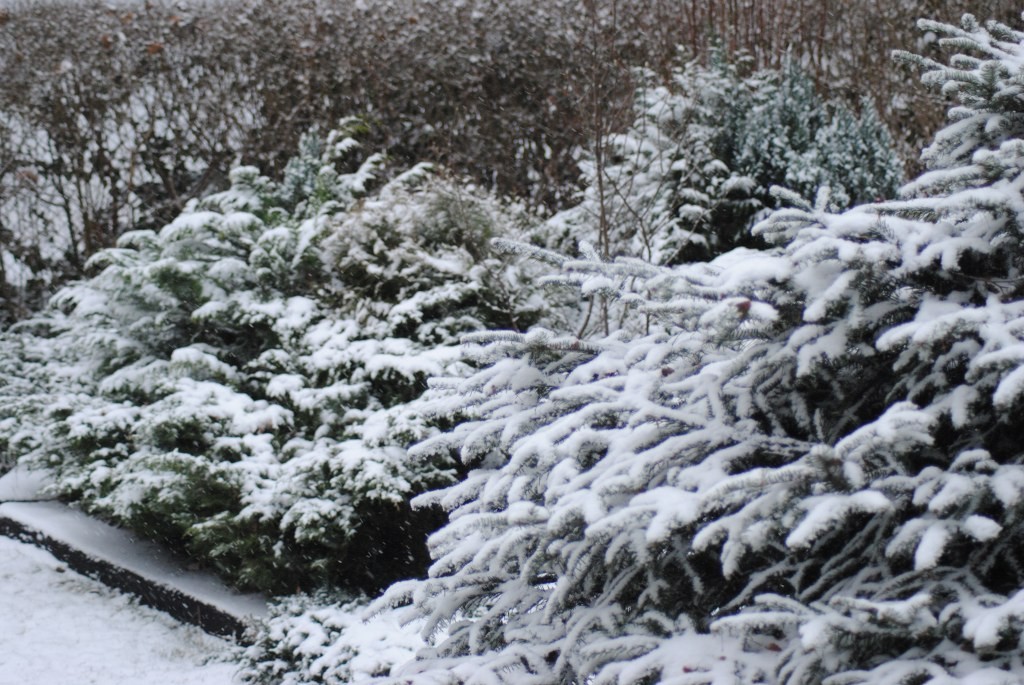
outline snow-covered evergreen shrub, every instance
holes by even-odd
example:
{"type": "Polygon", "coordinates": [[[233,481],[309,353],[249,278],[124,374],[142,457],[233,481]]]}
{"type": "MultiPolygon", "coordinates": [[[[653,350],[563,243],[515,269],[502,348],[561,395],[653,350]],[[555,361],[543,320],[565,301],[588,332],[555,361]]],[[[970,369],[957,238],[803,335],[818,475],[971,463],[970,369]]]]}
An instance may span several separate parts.
{"type": "Polygon", "coordinates": [[[367,605],[366,598],[353,599],[325,593],[298,595],[285,598],[273,607],[256,640],[243,654],[240,678],[245,682],[272,685],[298,685],[302,683],[358,683],[389,675],[391,669],[412,659],[426,644],[420,634],[422,621],[402,624],[393,613],[377,614],[367,621],[362,615],[367,605]]]}
{"type": "Polygon", "coordinates": [[[5,409],[0,415],[0,474],[4,473],[16,464],[20,456],[38,446],[39,432],[29,423],[24,423],[24,417],[40,415],[65,404],[68,399],[88,386],[79,382],[79,368],[74,364],[64,365],[61,346],[53,344],[53,338],[63,329],[57,321],[50,320],[35,329],[24,323],[15,327],[15,332],[0,333],[0,401],[5,409]]]}
{"type": "Polygon", "coordinates": [[[136,530],[170,541],[212,564],[239,585],[281,592],[322,585],[371,589],[423,568],[423,536],[439,522],[437,512],[410,513],[406,500],[415,493],[454,481],[458,468],[448,459],[408,462],[405,448],[437,430],[409,404],[422,394],[429,376],[466,373],[457,345],[460,334],[492,327],[529,326],[542,314],[528,277],[488,248],[492,235],[526,236],[530,217],[487,196],[433,176],[422,166],[384,183],[379,155],[360,158],[353,122],[322,140],[309,136],[279,184],[246,167],[234,170],[230,190],[195,201],[163,230],[131,232],[92,260],[98,275],[60,291],[47,318],[62,327],[48,346],[63,347],[86,388],[37,414],[17,415],[8,440],[27,444],[32,462],[55,472],[58,493],[136,530]]]}
{"type": "Polygon", "coordinates": [[[423,463],[455,457],[469,470],[464,481],[418,497],[417,504],[447,508],[451,521],[429,540],[434,562],[427,579],[396,583],[374,607],[423,621],[432,646],[390,675],[401,683],[879,683],[1020,682],[1024,677],[1021,649],[1024,636],[1024,461],[1019,418],[1024,396],[1024,318],[1021,239],[1024,228],[1024,33],[965,17],[962,29],[925,22],[956,53],[947,65],[919,59],[926,79],[960,100],[926,156],[931,169],[904,189],[904,198],[832,214],[824,192],[813,207],[784,192],[794,208],[777,211],[754,230],[773,246],[763,250],[736,249],[710,262],[667,268],[626,261],[563,260],[556,281],[622,298],[642,321],[607,337],[579,340],[546,332],[473,334],[484,368],[469,378],[452,380],[431,411],[468,419],[412,449],[423,463]]]}
{"type": "Polygon", "coordinates": [[[763,70],[744,77],[742,64],[729,62],[717,54],[709,67],[693,61],[675,70],[671,83],[661,85],[652,74],[643,78],[634,103],[635,120],[629,129],[598,142],[599,148],[580,159],[585,187],[579,204],[553,217],[552,225],[563,237],[563,249],[570,249],[583,237],[599,248],[601,256],[629,255],[664,265],[709,258],[740,245],[752,245],[748,230],[764,209],[774,206],[768,190],[778,184],[812,200],[820,186],[831,186],[833,203],[839,208],[893,196],[903,179],[902,165],[887,130],[868,99],[863,100],[859,114],[837,101],[827,101],[818,95],[809,76],[792,63],[781,71],[763,70]]]}

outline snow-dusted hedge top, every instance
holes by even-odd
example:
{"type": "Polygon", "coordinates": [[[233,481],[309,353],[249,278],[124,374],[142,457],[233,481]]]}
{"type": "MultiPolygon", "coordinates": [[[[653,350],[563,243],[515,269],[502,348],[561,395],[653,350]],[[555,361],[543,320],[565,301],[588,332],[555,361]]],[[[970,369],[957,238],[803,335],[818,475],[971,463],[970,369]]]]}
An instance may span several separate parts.
{"type": "Polygon", "coordinates": [[[576,282],[585,295],[617,296],[633,305],[636,321],[610,337],[582,340],[541,331],[473,335],[484,369],[452,382],[431,407],[436,416],[459,414],[468,420],[415,446],[412,454],[425,463],[455,455],[469,471],[463,482],[418,497],[417,504],[447,508],[451,522],[432,537],[429,578],[395,584],[372,609],[422,623],[430,646],[391,673],[393,683],[881,683],[1018,682],[1024,678],[1020,656],[1024,629],[1024,460],[1019,419],[1024,403],[1024,253],[1020,246],[1024,215],[1024,33],[965,17],[962,29],[925,22],[956,54],[947,66],[918,59],[926,79],[960,98],[950,123],[926,154],[931,169],[905,188],[903,199],[831,213],[824,195],[814,207],[783,193],[796,206],[774,213],[755,230],[774,246],[762,251],[736,250],[707,263],[665,269],[628,261],[563,260],[557,282],[576,282]]]}
{"type": "Polygon", "coordinates": [[[20,409],[2,425],[9,450],[56,472],[58,493],[131,527],[182,546],[241,585],[277,591],[324,585],[370,589],[418,571],[424,562],[423,536],[439,521],[435,512],[410,513],[406,500],[415,493],[453,481],[458,468],[448,459],[408,462],[404,448],[438,430],[409,404],[421,395],[430,376],[466,373],[457,345],[460,334],[495,326],[525,327],[538,319],[540,305],[521,269],[493,255],[487,243],[493,235],[525,236],[530,217],[471,190],[436,178],[422,167],[382,184],[380,155],[358,159],[354,123],[322,142],[311,135],[279,184],[246,167],[233,172],[231,190],[196,201],[160,232],[133,232],[93,260],[98,275],[61,291],[35,328],[50,327],[37,340],[55,353],[33,367],[43,378],[59,373],[61,360],[74,370],[76,387],[48,399],[44,415],[20,409]]]}

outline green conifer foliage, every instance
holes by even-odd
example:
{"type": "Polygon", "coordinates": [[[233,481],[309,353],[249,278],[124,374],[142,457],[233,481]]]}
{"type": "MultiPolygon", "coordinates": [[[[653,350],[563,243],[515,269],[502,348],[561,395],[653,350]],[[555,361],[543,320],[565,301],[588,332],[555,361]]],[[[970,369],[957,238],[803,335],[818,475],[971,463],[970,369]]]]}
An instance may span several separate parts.
{"type": "Polygon", "coordinates": [[[578,205],[555,216],[551,222],[554,235],[562,235],[560,249],[571,252],[579,240],[587,240],[604,256],[626,255],[665,265],[707,259],[738,246],[756,244],[748,229],[775,203],[768,192],[772,186],[783,186],[811,200],[821,186],[830,186],[835,208],[892,197],[903,179],[902,166],[889,134],[867,99],[858,114],[838,101],[827,101],[817,94],[812,80],[792,62],[781,71],[765,70],[744,76],[744,67],[715,54],[709,67],[693,61],[677,69],[670,84],[660,84],[652,74],[642,74],[634,103],[635,120],[629,129],[596,142],[599,148],[580,159],[585,189],[578,205]]]}
{"type": "Polygon", "coordinates": [[[374,608],[423,622],[432,645],[391,676],[411,683],[625,683],[757,682],[794,684],[1016,682],[1022,678],[1024,457],[1017,418],[1024,394],[1021,230],[1024,141],[1024,32],[966,17],[961,28],[925,22],[955,54],[947,65],[915,58],[927,80],[959,98],[948,125],[925,154],[931,167],[896,199],[835,212],[825,191],[811,205],[792,192],[778,191],[793,207],[775,212],[753,229],[770,247],[732,250],[710,262],[664,268],[633,261],[561,260],[553,282],[620,299],[639,321],[607,337],[563,338],[543,330],[473,335],[483,368],[434,401],[435,413],[461,412],[468,420],[412,449],[420,460],[454,454],[469,470],[465,480],[416,500],[448,509],[451,521],[429,539],[433,563],[428,579],[394,584],[374,608]]]}
{"type": "Polygon", "coordinates": [[[494,235],[526,236],[532,222],[528,214],[417,167],[387,182],[381,156],[359,153],[359,122],[349,121],[326,137],[307,136],[280,183],[247,166],[233,171],[230,190],[197,200],[163,230],[131,232],[92,260],[97,276],[61,290],[49,312],[4,343],[32,347],[31,325],[54,358],[37,360],[37,372],[64,390],[58,403],[23,400],[1,429],[6,451],[56,473],[56,492],[108,518],[187,550],[240,586],[280,592],[322,586],[369,590],[420,571],[426,561],[423,538],[440,520],[437,512],[411,513],[407,501],[413,494],[454,481],[458,467],[447,458],[410,463],[405,447],[437,431],[436,423],[414,409],[429,376],[465,374],[457,345],[461,334],[491,327],[527,327],[544,314],[522,270],[492,252],[487,241],[494,235]],[[68,375],[60,363],[71,369],[79,392],[71,394],[68,375]]]}

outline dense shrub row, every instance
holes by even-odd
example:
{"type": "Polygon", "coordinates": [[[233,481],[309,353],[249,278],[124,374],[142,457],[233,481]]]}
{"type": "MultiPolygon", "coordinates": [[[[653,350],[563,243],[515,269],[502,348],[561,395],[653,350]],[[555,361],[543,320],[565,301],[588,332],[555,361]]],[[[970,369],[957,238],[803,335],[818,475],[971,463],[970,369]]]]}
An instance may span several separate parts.
{"type": "Polygon", "coordinates": [[[2,389],[20,403],[3,431],[6,449],[55,474],[59,495],[203,559],[239,586],[279,592],[323,586],[371,590],[418,571],[425,564],[424,535],[440,522],[435,514],[409,512],[409,496],[454,480],[459,470],[451,460],[407,462],[404,448],[439,429],[407,405],[422,393],[427,377],[461,373],[457,344],[461,334],[496,327],[529,327],[543,314],[527,275],[492,252],[488,239],[496,232],[528,239],[528,216],[481,193],[434,177],[420,166],[386,183],[380,179],[382,157],[360,155],[358,141],[341,130],[322,140],[310,135],[278,184],[246,166],[232,172],[230,189],[189,203],[180,216],[159,231],[133,230],[91,260],[100,275],[59,291],[50,314],[26,325],[23,340],[35,333],[45,357],[19,358],[15,379],[43,366],[58,377],[73,369],[74,383],[59,397],[5,381],[2,389]]]}
{"type": "Polygon", "coordinates": [[[437,416],[459,414],[463,422],[412,447],[414,461],[452,455],[469,469],[457,484],[417,497],[414,506],[443,506],[450,521],[429,539],[433,563],[426,577],[395,584],[367,609],[295,602],[273,618],[248,656],[247,678],[253,682],[346,682],[471,685],[494,683],[876,685],[1021,682],[1024,635],[1024,455],[1019,438],[1024,395],[1024,204],[1024,32],[966,16],[960,27],[924,22],[953,53],[948,63],[902,54],[923,70],[925,81],[958,98],[949,122],[923,154],[930,169],[902,189],[902,198],[833,211],[824,192],[814,204],[782,191],[792,206],[772,213],[752,230],[768,244],[761,249],[737,248],[708,261],[663,268],[631,257],[607,261],[594,251],[570,260],[521,244],[518,249],[552,264],[550,282],[624,305],[618,330],[576,337],[544,330],[469,335],[467,350],[481,367],[429,400],[427,410],[437,416]],[[396,631],[389,654],[369,636],[402,622],[418,629],[423,643],[396,631]]]}
{"type": "MultiPolygon", "coordinates": [[[[546,181],[529,200],[505,200],[473,180],[402,160],[438,129],[426,119],[411,121],[389,164],[358,119],[305,135],[288,161],[233,168],[224,189],[184,201],[165,224],[141,202],[132,229],[82,264],[95,275],[61,288],[46,310],[0,334],[0,457],[48,470],[56,495],[182,549],[240,585],[287,596],[246,654],[245,679],[265,683],[334,682],[372,678],[407,683],[933,683],[1020,679],[1023,476],[1016,418],[1024,400],[1024,310],[1021,306],[1024,32],[964,16],[961,28],[926,21],[921,26],[954,54],[947,62],[903,53],[956,107],[921,159],[930,168],[889,199],[902,175],[892,140],[869,105],[824,99],[794,58],[769,71],[713,53],[707,63],[629,70],[634,90],[621,113],[598,105],[597,93],[623,64],[590,72],[588,150],[566,150],[584,182],[572,205],[549,215],[538,207],[546,181]]],[[[92,171],[117,166],[100,140],[116,141],[129,163],[142,150],[128,121],[160,98],[141,90],[114,126],[84,114],[74,120],[93,135],[89,170],[72,175],[78,199],[132,196],[92,171]]],[[[584,3],[579,45],[624,54],[642,43],[616,42],[626,21],[614,6],[584,3]]],[[[76,60],[57,65],[73,94],[107,97],[76,60]]],[[[487,26],[479,2],[452,9],[462,26],[487,26]]],[[[191,18],[149,6],[174,32],[196,29],[191,18]]],[[[170,115],[150,127],[146,144],[175,136],[170,115]]],[[[281,92],[255,97],[249,125],[268,126],[263,105],[281,92]]],[[[68,148],[35,135],[58,169],[68,148]]],[[[138,15],[107,8],[102,14],[129,28],[138,15]]],[[[420,16],[405,14],[403,39],[419,35],[420,16]]],[[[201,169],[197,157],[179,161],[185,177],[201,169]]],[[[182,72],[190,78],[213,73],[198,62],[182,72]]],[[[164,55],[166,41],[150,41],[145,55],[164,55]]],[[[345,16],[370,11],[354,2],[345,16]]]]}
{"type": "Polygon", "coordinates": [[[576,295],[542,294],[537,265],[494,253],[493,241],[517,241],[564,253],[636,254],[671,265],[683,254],[710,256],[732,248],[767,203],[769,185],[783,181],[806,193],[826,181],[857,196],[893,192],[900,171],[886,132],[868,112],[860,119],[838,104],[822,102],[799,71],[760,72],[743,79],[726,62],[710,68],[691,62],[660,86],[652,74],[637,92],[634,125],[601,146],[610,153],[604,167],[585,158],[586,193],[576,206],[548,218],[417,165],[401,173],[387,167],[384,155],[364,151],[365,124],[349,119],[328,136],[306,135],[277,183],[249,166],[233,170],[229,189],[187,202],[180,215],[157,232],[140,226],[89,260],[97,275],[61,289],[45,313],[15,327],[0,393],[10,397],[13,417],[0,425],[0,444],[9,461],[20,457],[54,472],[58,493],[93,511],[186,550],[241,586],[280,592],[302,588],[375,589],[398,577],[414,575],[427,563],[422,538],[442,520],[410,512],[407,501],[420,492],[454,482],[463,469],[450,457],[409,462],[405,449],[460,420],[457,415],[429,418],[418,409],[429,378],[469,373],[458,347],[460,336],[491,330],[611,331],[628,315],[620,304],[601,296],[579,308],[576,295]],[[774,130],[779,145],[767,148],[752,143],[762,130],[774,130]],[[819,160],[843,160],[858,157],[857,166],[826,168],[819,160]],[[769,155],[789,160],[771,165],[769,155]],[[43,378],[34,388],[24,378],[43,378]]]}
{"type": "Polygon", "coordinates": [[[905,74],[887,68],[887,49],[910,44],[909,19],[937,15],[951,18],[966,9],[1004,18],[1016,6],[1007,0],[823,3],[816,0],[716,0],[702,4],[680,0],[578,0],[445,2],[436,0],[254,2],[250,0],[175,3],[48,0],[6,4],[0,26],[0,244],[0,322],[23,317],[69,277],[80,276],[89,257],[128,230],[161,227],[179,213],[188,199],[226,188],[231,166],[251,163],[271,174],[280,173],[303,133],[315,126],[327,131],[341,116],[359,115],[374,125],[366,145],[406,166],[428,158],[497,191],[554,209],[571,203],[579,175],[575,151],[629,124],[634,67],[645,66],[665,78],[680,48],[689,56],[706,56],[710,45],[751,55],[751,68],[781,67],[786,56],[803,65],[820,89],[857,107],[862,93],[871,93],[883,117],[897,133],[898,149],[914,150],[938,121],[924,92],[907,92],[905,74]]]}

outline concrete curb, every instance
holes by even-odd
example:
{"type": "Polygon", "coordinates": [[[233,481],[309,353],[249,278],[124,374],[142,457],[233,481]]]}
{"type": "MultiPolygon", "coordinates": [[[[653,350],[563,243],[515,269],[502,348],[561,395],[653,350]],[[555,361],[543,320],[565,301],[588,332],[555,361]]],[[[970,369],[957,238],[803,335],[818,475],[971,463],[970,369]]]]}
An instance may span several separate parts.
{"type": "Polygon", "coordinates": [[[179,620],[196,626],[211,634],[232,639],[242,644],[248,644],[247,631],[252,620],[232,614],[178,590],[75,548],[72,544],[53,538],[23,522],[4,515],[0,508],[0,534],[35,545],[48,551],[73,570],[115,589],[134,595],[143,604],[164,612],[179,620]]]}
{"type": "Polygon", "coordinates": [[[237,593],[209,573],[192,570],[187,562],[167,550],[128,531],[108,524],[52,499],[48,494],[49,479],[45,473],[36,472],[19,465],[0,477],[0,534],[32,544],[48,551],[74,571],[97,580],[110,587],[134,595],[141,603],[166,613],[178,620],[197,626],[209,633],[247,644],[251,641],[249,627],[267,614],[267,599],[259,595],[237,593]]]}

